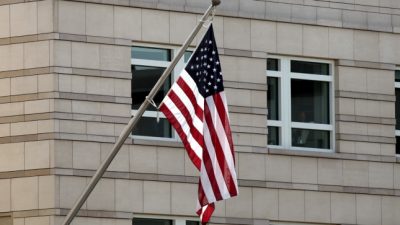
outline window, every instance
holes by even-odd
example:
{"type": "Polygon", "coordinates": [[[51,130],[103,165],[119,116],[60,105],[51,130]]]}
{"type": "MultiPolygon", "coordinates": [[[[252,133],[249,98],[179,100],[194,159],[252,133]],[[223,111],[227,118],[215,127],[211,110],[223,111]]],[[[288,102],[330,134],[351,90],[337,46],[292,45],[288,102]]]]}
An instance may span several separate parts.
{"type": "Polygon", "coordinates": [[[396,99],[395,108],[396,126],[395,137],[396,135],[396,154],[400,154],[400,70],[396,70],[395,73],[395,91],[396,99]]]}
{"type": "MultiPolygon", "coordinates": [[[[170,63],[174,53],[174,49],[160,48],[151,47],[133,46],[131,53],[131,66],[132,76],[131,85],[132,107],[132,115],[134,115],[140,106],[145,100],[150,91],[154,86],[166,68],[170,63]]],[[[132,133],[135,136],[165,138],[175,138],[176,136],[171,126],[163,114],[157,110],[154,106],[150,105],[137,124],[132,133]]],[[[174,75],[178,74],[180,70],[184,68],[184,63],[190,58],[191,52],[186,52],[173,71],[170,77],[169,77],[153,99],[157,106],[159,105],[169,90],[174,80],[174,75]]]]}
{"type": "Polygon", "coordinates": [[[333,123],[334,119],[333,98],[333,85],[332,62],[321,60],[313,60],[283,57],[272,57],[267,59],[267,79],[268,89],[267,96],[268,118],[268,145],[273,147],[282,148],[309,150],[330,150],[334,148],[334,138],[333,123]]]}
{"type": "Polygon", "coordinates": [[[174,219],[176,220],[168,219],[164,219],[146,218],[133,218],[132,223],[132,225],[197,225],[201,224],[197,221],[194,221],[182,219],[174,219]]]}

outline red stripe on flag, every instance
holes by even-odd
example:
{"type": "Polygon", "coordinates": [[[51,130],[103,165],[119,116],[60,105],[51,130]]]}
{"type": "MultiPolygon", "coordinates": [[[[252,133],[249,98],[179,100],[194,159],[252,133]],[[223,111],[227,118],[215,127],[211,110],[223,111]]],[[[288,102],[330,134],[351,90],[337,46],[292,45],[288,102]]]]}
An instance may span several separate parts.
{"type": "Polygon", "coordinates": [[[220,93],[213,96],[214,102],[215,105],[217,109],[216,111],[218,112],[219,116],[224,128],[226,135],[231,151],[234,162],[235,162],[234,148],[233,143],[232,137],[229,120],[227,113],[228,108],[227,110],[221,97],[221,95],[223,92],[220,93]]]}
{"type": "Polygon", "coordinates": [[[186,95],[192,103],[193,106],[195,110],[195,113],[200,120],[203,121],[203,110],[197,103],[197,101],[195,95],[192,90],[183,79],[179,78],[177,82],[177,83],[180,87],[185,93],[186,95]]]}

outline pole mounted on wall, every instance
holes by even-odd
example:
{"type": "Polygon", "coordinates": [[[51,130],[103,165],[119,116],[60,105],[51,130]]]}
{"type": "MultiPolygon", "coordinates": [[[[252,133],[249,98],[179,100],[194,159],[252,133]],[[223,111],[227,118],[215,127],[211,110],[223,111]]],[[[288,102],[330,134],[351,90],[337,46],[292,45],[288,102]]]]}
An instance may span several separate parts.
{"type": "Polygon", "coordinates": [[[163,85],[165,81],[169,76],[176,65],[196,36],[204,24],[215,9],[221,2],[221,0],[211,0],[212,3],[203,15],[198,24],[193,30],[180,49],[177,54],[163,73],[156,84],[150,92],[146,99],[139,108],[136,114],[131,118],[129,122],[123,130],[108,156],[102,163],[79,198],[69,212],[64,220],[63,225],[69,225],[76,216],[80,209],[91,193],[121,148],[125,141],[129,136],[131,132],[147,108],[152,101],[156,94],[163,85]]]}

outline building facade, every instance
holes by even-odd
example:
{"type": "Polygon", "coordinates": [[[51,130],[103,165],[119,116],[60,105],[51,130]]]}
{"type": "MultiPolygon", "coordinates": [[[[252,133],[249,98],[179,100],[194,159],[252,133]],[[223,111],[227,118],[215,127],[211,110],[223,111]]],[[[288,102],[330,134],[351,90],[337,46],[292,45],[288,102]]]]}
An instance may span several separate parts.
{"type": "MultiPolygon", "coordinates": [[[[396,142],[400,137],[396,100],[400,101],[400,0],[222,0],[213,22],[222,65],[235,147],[240,193],[238,197],[218,203],[211,224],[282,225],[400,225],[400,157],[396,142]]],[[[198,21],[211,2],[204,0],[9,0],[0,2],[0,225],[59,225],[111,148],[116,139],[152,86],[198,21]]],[[[197,174],[174,131],[162,116],[150,107],[72,224],[77,225],[189,225],[199,223],[194,211],[197,195],[197,174]]],[[[200,33],[155,99],[158,104],[185,64],[200,38],[200,33]]]]}

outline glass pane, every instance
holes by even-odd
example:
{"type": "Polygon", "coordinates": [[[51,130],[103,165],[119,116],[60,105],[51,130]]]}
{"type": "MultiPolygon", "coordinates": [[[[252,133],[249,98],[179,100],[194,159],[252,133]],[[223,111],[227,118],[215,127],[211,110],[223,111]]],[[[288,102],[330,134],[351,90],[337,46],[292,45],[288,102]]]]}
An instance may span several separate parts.
{"type": "Polygon", "coordinates": [[[139,59],[153,60],[164,61],[171,61],[171,57],[170,50],[168,49],[149,48],[147,47],[132,47],[131,56],[132,58],[139,59]]]}
{"type": "Polygon", "coordinates": [[[273,120],[279,120],[279,87],[278,78],[273,77],[269,77],[268,76],[267,81],[268,86],[267,97],[268,117],[266,118],[273,120]]]}
{"type": "Polygon", "coordinates": [[[171,126],[167,119],[163,118],[160,118],[160,120],[157,124],[157,118],[151,117],[142,117],[137,124],[134,129],[132,135],[145,136],[162,137],[171,138],[172,136],[172,131],[171,126]]]}
{"type": "Polygon", "coordinates": [[[317,148],[324,149],[329,149],[330,147],[330,133],[331,132],[327,131],[305,129],[292,128],[292,146],[297,147],[317,148]]]}
{"type": "MultiPolygon", "coordinates": [[[[132,109],[138,109],[145,99],[145,98],[156,83],[163,72],[165,68],[156,67],[140,66],[132,65],[132,75],[131,86],[132,92],[131,93],[132,99],[132,109]]],[[[168,91],[171,85],[171,81],[172,80],[168,79],[163,86],[156,95],[154,99],[153,99],[156,104],[159,105],[168,91]]],[[[148,110],[157,110],[153,106],[149,106],[148,110]]]]}
{"type": "Polygon", "coordinates": [[[291,60],[291,72],[300,73],[314,74],[323,75],[330,75],[330,71],[329,64],[325,63],[321,63],[311,62],[301,61],[291,60]]]}
{"type": "Polygon", "coordinates": [[[400,82],[400,70],[396,70],[395,73],[395,80],[396,82],[400,82]]]}
{"type": "Polygon", "coordinates": [[[186,221],[186,225],[199,225],[201,224],[197,221],[186,221]]]}
{"type": "Polygon", "coordinates": [[[172,220],[153,219],[144,218],[133,218],[132,223],[134,225],[173,225],[172,220]]]}
{"type": "Polygon", "coordinates": [[[279,59],[272,58],[268,58],[267,61],[267,70],[274,71],[280,71],[279,63],[279,59]]]}
{"type": "Polygon", "coordinates": [[[328,124],[330,123],[329,90],[329,82],[314,81],[293,79],[291,81],[291,99],[292,117],[292,121],[297,122],[304,122],[313,123],[328,124]]]}
{"type": "Polygon", "coordinates": [[[280,135],[279,129],[280,131],[279,127],[274,127],[268,126],[268,145],[280,145],[280,137],[279,133],[280,135]]]}
{"type": "Polygon", "coordinates": [[[400,136],[396,136],[396,154],[400,154],[400,136]]]}
{"type": "Polygon", "coordinates": [[[395,91],[396,99],[395,106],[395,110],[396,126],[396,130],[400,130],[400,89],[397,89],[396,87],[395,91]]]}
{"type": "Polygon", "coordinates": [[[187,63],[189,60],[193,52],[189,51],[186,51],[184,54],[184,63],[187,63]]]}

